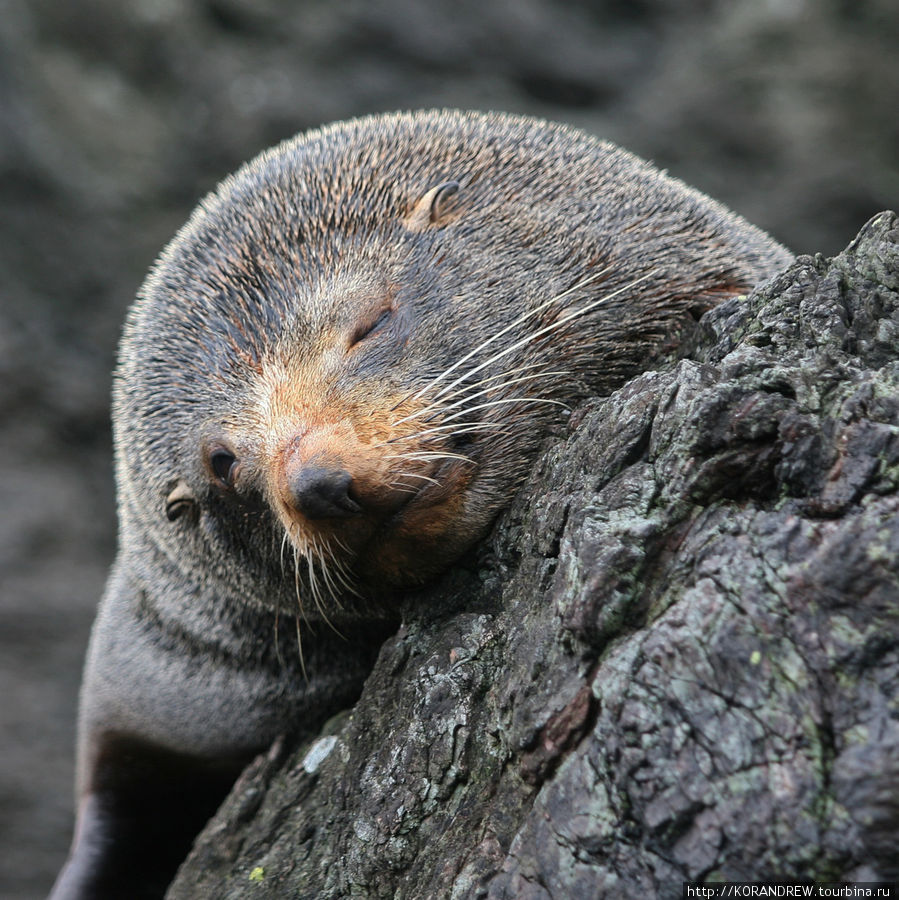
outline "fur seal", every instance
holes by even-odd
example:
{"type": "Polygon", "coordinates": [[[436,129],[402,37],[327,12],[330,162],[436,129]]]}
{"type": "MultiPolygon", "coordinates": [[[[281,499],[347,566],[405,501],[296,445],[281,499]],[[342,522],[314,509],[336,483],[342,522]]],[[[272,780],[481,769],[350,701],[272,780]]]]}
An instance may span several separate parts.
{"type": "Polygon", "coordinates": [[[780,270],[792,257],[784,248],[724,207],[624,151],[570,128],[519,116],[439,111],[369,117],[312,131],[261,154],[209,195],[161,255],[128,315],[115,382],[113,411],[120,524],[119,547],[90,641],[79,714],[78,822],[72,850],[52,898],[160,897],[189,844],[245,763],[283,731],[310,731],[335,710],[353,702],[395,615],[395,592],[433,578],[483,535],[520,483],[538,446],[566,405],[610,391],[676,345],[703,311],[780,270]],[[293,618],[305,622],[302,646],[293,632],[293,618]]]}

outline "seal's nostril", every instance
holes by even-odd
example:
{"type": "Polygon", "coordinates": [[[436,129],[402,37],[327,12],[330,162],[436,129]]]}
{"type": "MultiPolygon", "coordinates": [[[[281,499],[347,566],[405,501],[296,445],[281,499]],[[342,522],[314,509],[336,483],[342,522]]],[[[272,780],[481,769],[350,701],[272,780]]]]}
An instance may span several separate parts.
{"type": "Polygon", "coordinates": [[[308,466],[299,468],[289,476],[288,485],[293,504],[305,516],[310,519],[317,519],[335,517],[345,517],[361,512],[361,507],[349,497],[349,490],[352,483],[352,477],[346,470],[315,466],[308,466]]]}

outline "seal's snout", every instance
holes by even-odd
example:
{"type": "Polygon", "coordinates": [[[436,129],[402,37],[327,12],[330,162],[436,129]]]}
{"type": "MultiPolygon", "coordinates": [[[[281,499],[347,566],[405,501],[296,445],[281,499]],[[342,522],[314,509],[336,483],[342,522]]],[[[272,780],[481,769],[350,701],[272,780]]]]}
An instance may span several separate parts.
{"type": "Polygon", "coordinates": [[[349,472],[341,468],[317,465],[298,465],[287,475],[287,487],[292,505],[307,518],[313,520],[328,518],[343,518],[359,513],[362,508],[349,496],[353,480],[349,472]]]}

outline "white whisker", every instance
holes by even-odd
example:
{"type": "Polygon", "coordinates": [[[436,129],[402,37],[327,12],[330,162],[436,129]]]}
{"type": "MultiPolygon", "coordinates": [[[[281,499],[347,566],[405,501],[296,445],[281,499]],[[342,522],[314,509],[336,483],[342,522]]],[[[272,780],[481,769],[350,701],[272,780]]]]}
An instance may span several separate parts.
{"type": "Polygon", "coordinates": [[[305,665],[300,624],[300,613],[298,612],[295,616],[296,633],[298,648],[298,653],[301,670],[304,679],[307,683],[309,681],[305,665]]]}
{"type": "Polygon", "coordinates": [[[337,578],[345,591],[361,599],[362,595],[353,583],[353,578],[339,559],[335,557],[333,561],[336,571],[337,578]]]}
{"type": "Polygon", "coordinates": [[[418,490],[407,486],[399,482],[389,482],[389,486],[395,490],[400,493],[408,493],[411,495],[418,493],[418,490]]]}
{"type": "Polygon", "coordinates": [[[454,435],[489,429],[497,429],[501,427],[503,423],[481,421],[481,422],[468,423],[458,426],[451,424],[447,424],[435,426],[414,433],[409,435],[399,436],[387,440],[383,443],[394,443],[400,441],[414,440],[430,434],[440,433],[449,430],[454,435]]]}
{"type": "MultiPolygon", "coordinates": [[[[563,326],[572,320],[583,316],[597,307],[607,303],[615,297],[654,275],[654,271],[642,276],[564,316],[552,323],[524,337],[470,369],[457,378],[434,395],[435,399],[440,397],[483,369],[512,352],[563,326]]],[[[473,350],[450,368],[454,368],[462,361],[472,356],[473,350]]],[[[494,338],[489,339],[475,350],[479,350],[503,332],[499,332],[494,338]]]]}
{"type": "MultiPolygon", "coordinates": [[[[312,538],[315,553],[321,572],[322,581],[331,598],[340,610],[342,606],[339,597],[339,592],[334,584],[328,564],[328,560],[333,560],[333,555],[326,541],[322,547],[317,537],[312,538]]],[[[335,626],[328,616],[323,602],[317,602],[318,608],[323,620],[330,629],[340,637],[344,637],[343,633],[335,626]]]]}
{"type": "Polygon", "coordinates": [[[432,477],[415,473],[402,471],[395,473],[395,476],[417,478],[436,484],[440,484],[438,480],[432,477]]]}
{"type": "Polygon", "coordinates": [[[323,607],[321,593],[315,566],[317,559],[317,549],[314,544],[307,545],[305,557],[309,579],[309,587],[317,611],[324,617],[323,607]]]}
{"type": "Polygon", "coordinates": [[[470,389],[494,381],[508,373],[502,373],[467,386],[451,393],[447,399],[463,394],[462,398],[450,404],[440,404],[434,403],[393,423],[390,427],[395,427],[406,422],[425,415],[436,410],[442,412],[455,408],[468,402],[477,397],[496,391],[503,390],[514,385],[533,380],[570,374],[562,371],[553,371],[551,372],[538,372],[504,381],[499,385],[492,386],[473,393],[469,393],[470,389]]]}
{"type": "Polygon", "coordinates": [[[324,552],[318,557],[324,583],[332,599],[337,606],[340,607],[339,593],[332,579],[329,567],[324,557],[324,552]]]}
{"type": "Polygon", "coordinates": [[[297,604],[297,611],[295,615],[295,620],[299,662],[301,670],[304,680],[308,681],[303,650],[302,638],[300,624],[300,619],[303,614],[303,606],[300,588],[299,559],[299,552],[296,547],[296,545],[292,543],[294,559],[294,575],[297,604]]]}
{"type": "Polygon", "coordinates": [[[541,398],[519,397],[520,398],[504,398],[476,405],[468,409],[464,409],[458,412],[444,418],[443,422],[449,422],[476,411],[506,404],[547,404],[561,406],[565,408],[570,408],[567,404],[561,401],[545,398],[541,398]]]}
{"type": "MultiPolygon", "coordinates": [[[[538,315],[546,309],[578,290],[592,283],[612,269],[610,265],[585,278],[536,307],[527,311],[458,359],[442,372],[430,381],[410,398],[414,400],[430,390],[452,372],[468,360],[480,353],[486,347],[498,340],[510,331],[529,319],[538,315]]],[[[464,377],[452,383],[449,387],[455,387],[464,377]]],[[[447,392],[445,388],[436,395],[439,396],[447,392]]],[[[469,371],[475,372],[481,367],[469,371]]]]}
{"type": "Polygon", "coordinates": [[[285,548],[289,541],[289,535],[287,529],[284,529],[284,531],[281,543],[280,554],[280,563],[282,578],[286,577],[284,561],[284,554],[285,548]]]}
{"type": "Polygon", "coordinates": [[[442,459],[454,459],[469,463],[474,465],[474,460],[467,456],[460,454],[447,452],[429,451],[419,451],[403,454],[391,454],[384,457],[386,459],[407,459],[413,461],[428,461],[442,459]]]}
{"type": "MultiPolygon", "coordinates": [[[[475,387],[479,387],[488,383],[528,370],[547,365],[542,361],[520,365],[496,374],[488,376],[473,383],[460,388],[446,396],[447,400],[465,393],[475,387]]],[[[435,402],[426,406],[411,415],[416,417],[443,406],[435,402]]],[[[403,400],[395,404],[389,411],[393,412],[404,403],[409,401],[412,397],[411,391],[403,400]]],[[[391,425],[391,427],[401,423],[405,419],[401,419],[391,425]]],[[[432,380],[437,376],[431,376],[432,380]]]]}
{"type": "Polygon", "coordinates": [[[348,556],[350,555],[350,550],[342,540],[335,534],[331,536],[331,540],[348,556]]]}

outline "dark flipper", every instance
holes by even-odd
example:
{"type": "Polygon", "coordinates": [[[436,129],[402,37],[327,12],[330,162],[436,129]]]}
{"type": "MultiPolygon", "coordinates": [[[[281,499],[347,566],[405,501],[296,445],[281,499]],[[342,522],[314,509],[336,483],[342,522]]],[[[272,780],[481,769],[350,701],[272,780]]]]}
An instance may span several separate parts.
{"type": "Polygon", "coordinates": [[[210,761],[177,754],[131,739],[107,739],[99,756],[89,792],[82,798],[72,850],[50,896],[50,900],[109,900],[162,898],[177,869],[189,851],[193,839],[220,804],[247,760],[210,761]]]}

